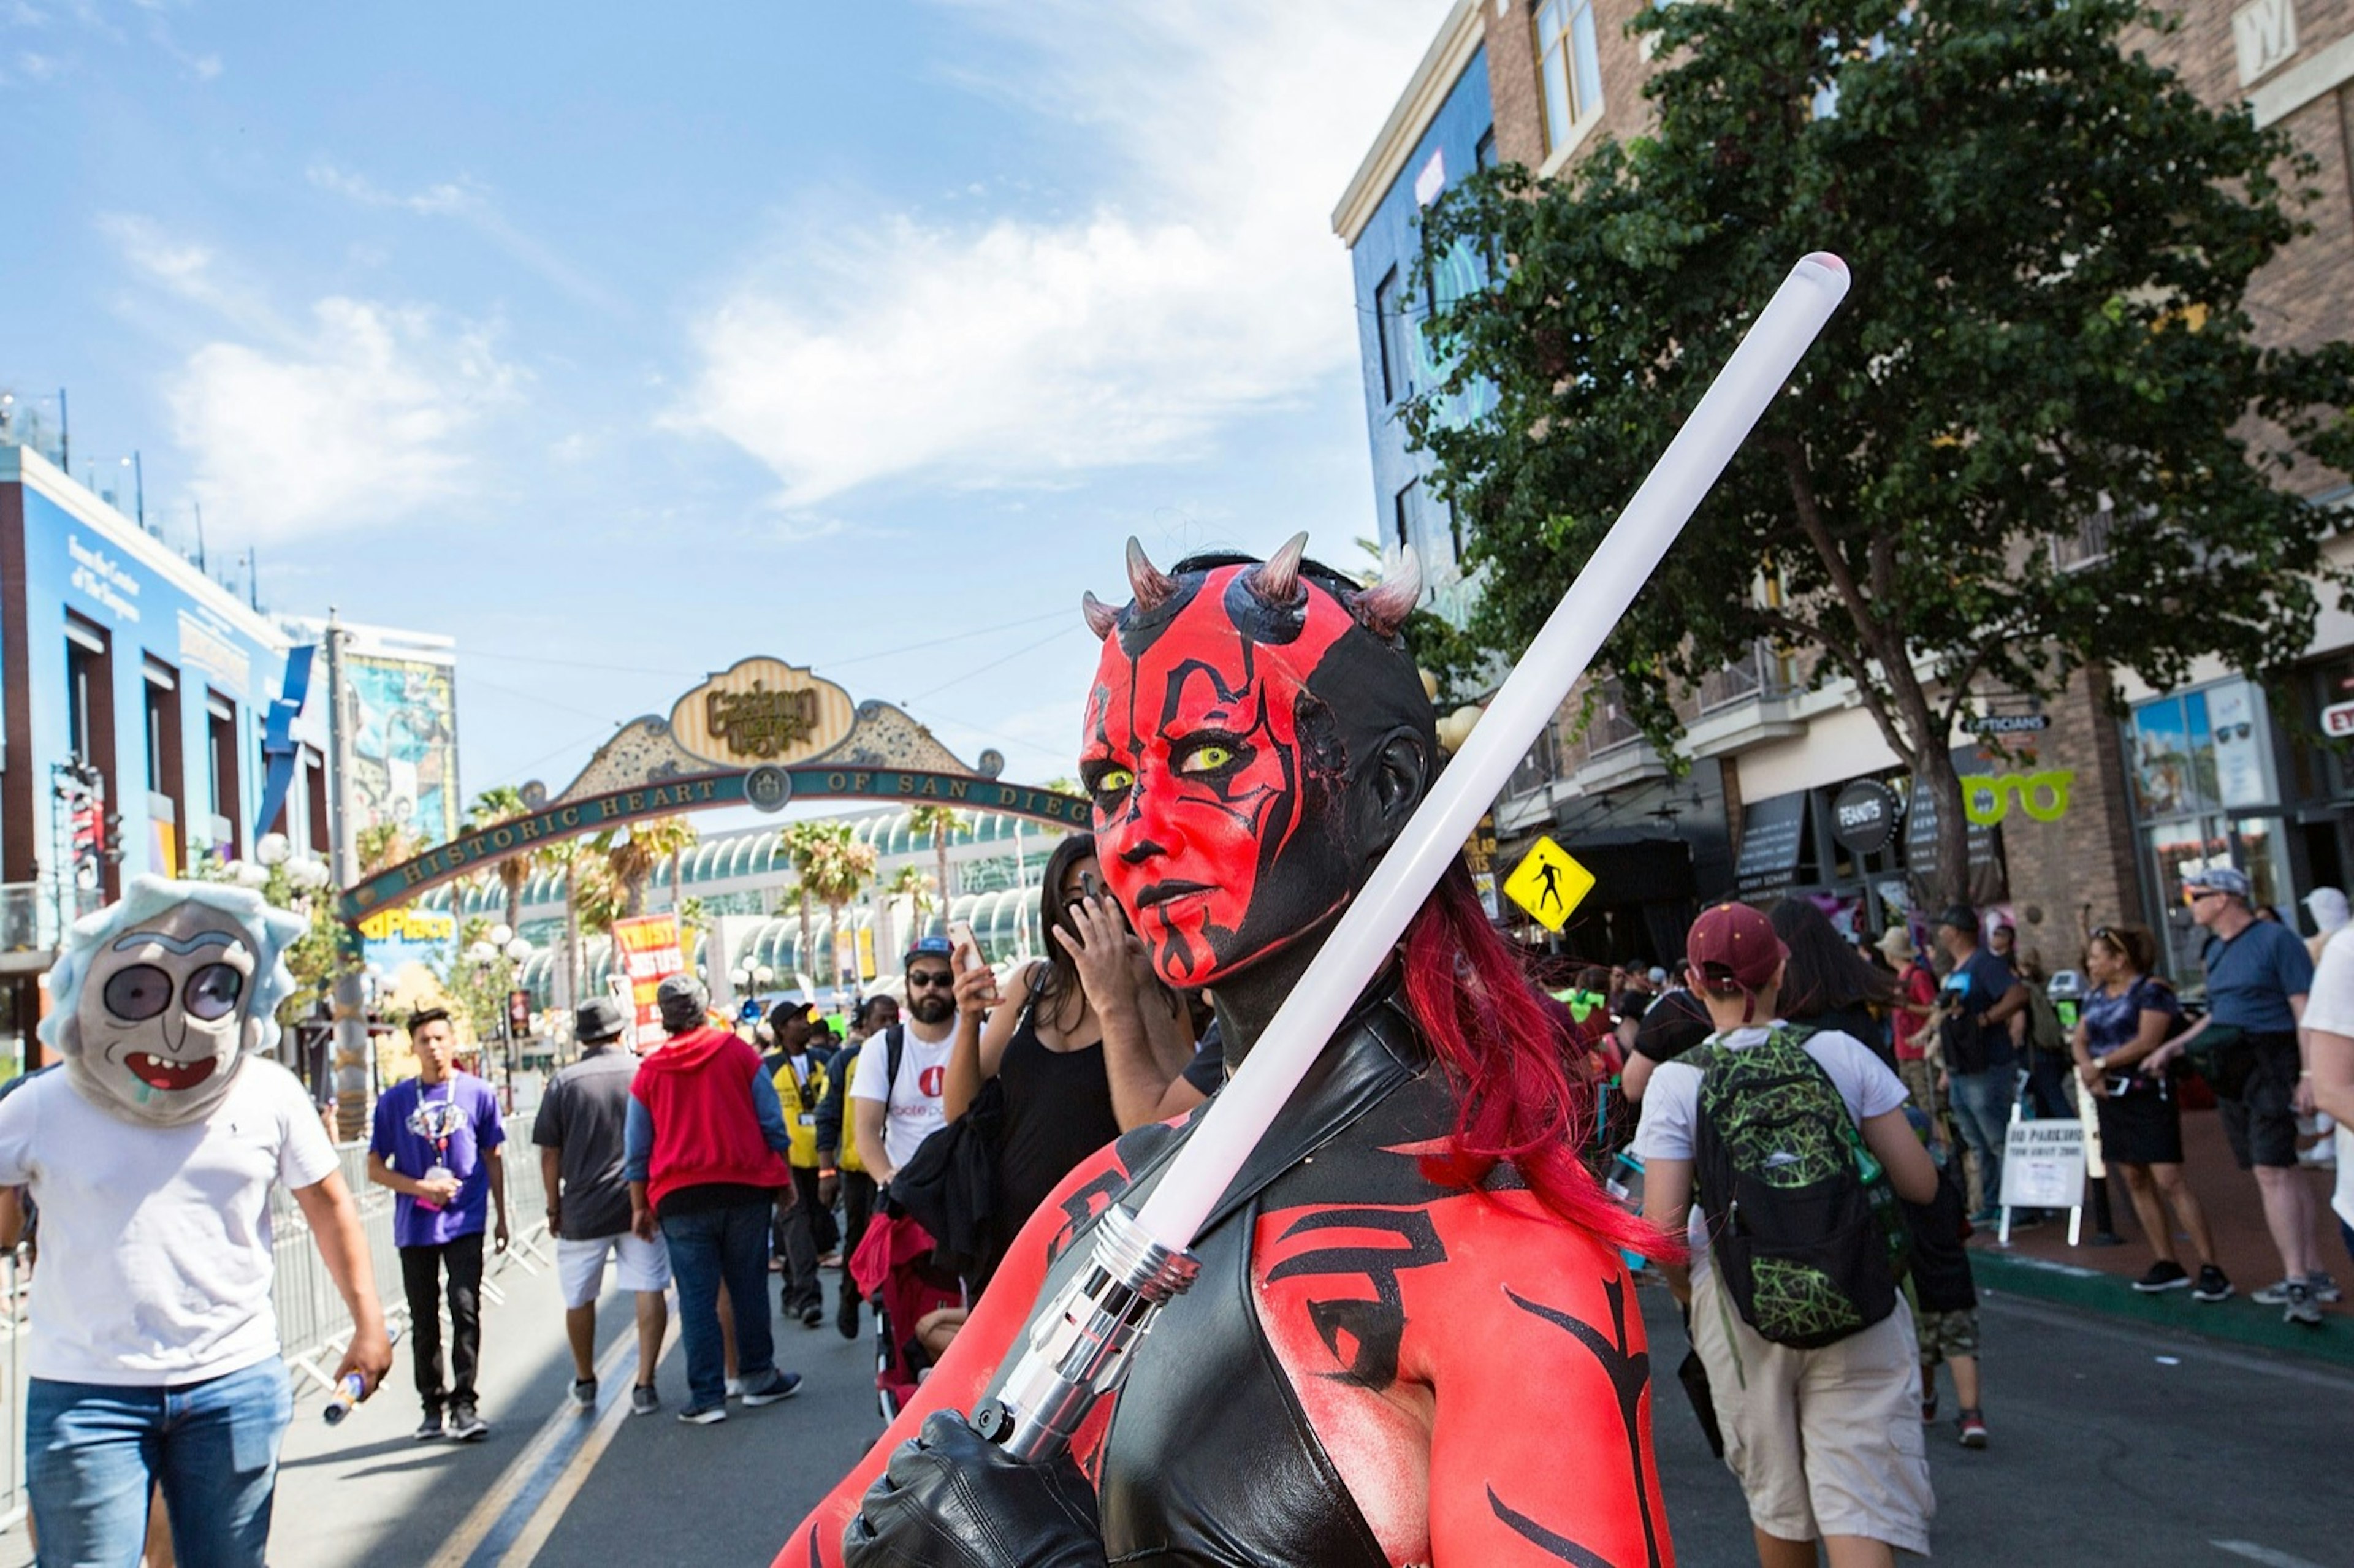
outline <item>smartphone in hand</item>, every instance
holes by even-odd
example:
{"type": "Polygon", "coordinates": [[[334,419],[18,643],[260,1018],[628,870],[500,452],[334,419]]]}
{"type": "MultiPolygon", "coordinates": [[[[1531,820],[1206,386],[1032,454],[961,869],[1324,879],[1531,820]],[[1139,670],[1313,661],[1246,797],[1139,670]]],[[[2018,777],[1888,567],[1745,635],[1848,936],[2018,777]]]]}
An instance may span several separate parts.
{"type": "MultiPolygon", "coordinates": [[[[968,921],[957,919],[948,922],[947,932],[952,949],[952,964],[960,972],[986,966],[972,927],[968,921]]],[[[993,983],[990,993],[992,1001],[997,993],[993,983]]]]}

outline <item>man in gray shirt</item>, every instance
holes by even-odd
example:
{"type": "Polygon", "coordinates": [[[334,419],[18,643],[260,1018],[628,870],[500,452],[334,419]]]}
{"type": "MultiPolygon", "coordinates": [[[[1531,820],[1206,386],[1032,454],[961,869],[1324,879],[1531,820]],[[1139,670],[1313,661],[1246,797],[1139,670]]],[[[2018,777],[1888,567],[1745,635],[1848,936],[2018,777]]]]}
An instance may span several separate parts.
{"type": "Polygon", "coordinates": [[[617,1282],[635,1293],[639,1351],[632,1414],[646,1414],[659,1408],[653,1376],[667,1326],[664,1291],[672,1280],[665,1245],[659,1234],[650,1240],[631,1234],[631,1203],[624,1170],[624,1138],[631,1088],[639,1064],[633,1052],[620,1043],[627,1021],[616,1002],[595,997],[577,1008],[575,1031],[582,1059],[557,1073],[538,1109],[532,1136],[540,1151],[549,1230],[557,1239],[557,1267],[567,1308],[566,1322],[576,1367],[573,1398],[584,1407],[594,1407],[597,1396],[594,1355],[595,1308],[609,1252],[618,1255],[617,1282]]]}

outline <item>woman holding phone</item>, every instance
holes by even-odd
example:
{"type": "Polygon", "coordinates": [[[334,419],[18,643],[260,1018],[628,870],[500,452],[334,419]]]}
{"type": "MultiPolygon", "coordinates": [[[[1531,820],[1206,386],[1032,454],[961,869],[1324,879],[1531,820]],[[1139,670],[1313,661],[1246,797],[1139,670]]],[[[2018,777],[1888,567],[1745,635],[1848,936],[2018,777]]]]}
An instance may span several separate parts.
{"type": "MultiPolygon", "coordinates": [[[[996,1213],[1002,1247],[1074,1168],[1119,1136],[1105,1060],[1103,1023],[1082,980],[1080,965],[1087,948],[1072,906],[1091,906],[1102,892],[1093,835],[1080,832],[1063,839],[1050,857],[1043,878],[1041,924],[1047,935],[1046,956],[1013,973],[1001,1001],[986,964],[959,942],[957,991],[960,1014],[957,1040],[948,1065],[942,1107],[951,1121],[963,1115],[992,1078],[1001,1086],[1004,1104],[997,1140],[996,1213]]],[[[1193,1053],[1190,1022],[1178,999],[1146,970],[1136,1001],[1157,1054],[1173,1055],[1181,1067],[1193,1053]]]]}
{"type": "Polygon", "coordinates": [[[2133,1287],[2146,1294],[2189,1287],[2200,1302],[2219,1302],[2232,1295],[2232,1285],[2214,1262],[2212,1237],[2203,1210],[2184,1177],[2179,1105],[2168,1079],[2138,1069],[2182,1023],[2182,1010],[2170,987],[2149,972],[2156,958],[2156,938],[2144,927],[2122,924],[2094,927],[2086,947],[2085,968],[2093,984],[2070,1042],[2078,1076],[2097,1111],[2103,1158],[2120,1170],[2156,1261],[2133,1287]],[[2195,1282],[2178,1259],[2161,1197],[2188,1233],[2200,1264],[2195,1282]]]}

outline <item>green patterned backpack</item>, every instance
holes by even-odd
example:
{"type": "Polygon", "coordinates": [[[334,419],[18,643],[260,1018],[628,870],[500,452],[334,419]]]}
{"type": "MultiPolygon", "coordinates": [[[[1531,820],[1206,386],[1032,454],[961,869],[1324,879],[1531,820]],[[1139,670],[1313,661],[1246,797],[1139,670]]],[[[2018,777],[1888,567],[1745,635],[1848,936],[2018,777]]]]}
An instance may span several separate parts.
{"type": "Polygon", "coordinates": [[[1712,1039],[1682,1058],[1702,1071],[1693,1139],[1696,1195],[1708,1224],[1712,1266],[1742,1318],[1768,1340],[1805,1350],[1829,1344],[1876,1324],[1897,1306],[1902,1217],[1885,1174],[1867,1149],[1835,1083],[1803,1046],[1809,1033],[1783,1023],[1755,1045],[1736,1050],[1712,1039]]]}

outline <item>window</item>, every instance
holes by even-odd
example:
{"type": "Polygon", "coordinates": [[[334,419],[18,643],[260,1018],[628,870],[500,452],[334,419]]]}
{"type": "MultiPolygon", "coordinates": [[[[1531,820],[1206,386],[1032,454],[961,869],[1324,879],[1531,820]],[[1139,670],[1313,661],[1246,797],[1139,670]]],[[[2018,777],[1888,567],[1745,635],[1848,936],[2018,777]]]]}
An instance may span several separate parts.
{"type": "Polygon", "coordinates": [[[213,810],[219,821],[215,831],[221,835],[218,845],[226,858],[234,855],[238,837],[239,768],[235,709],[228,700],[217,694],[207,692],[207,729],[213,810]]]}
{"type": "Polygon", "coordinates": [[[144,692],[145,787],[150,793],[175,800],[181,789],[180,712],[176,672],[151,657],[144,664],[144,692]]]}
{"type": "Polygon", "coordinates": [[[1418,479],[1410,482],[1394,497],[1394,543],[1399,546],[1414,546],[1420,555],[1422,548],[1422,516],[1423,496],[1421,484],[1418,479]]]}
{"type": "Polygon", "coordinates": [[[1575,128],[1602,107],[1602,95],[1597,43],[1592,0],[1543,0],[1536,12],[1537,47],[1544,101],[1548,153],[1558,151],[1574,143],[1575,128]]]}
{"type": "Polygon", "coordinates": [[[1474,170],[1484,170],[1494,166],[1497,162],[1496,140],[1494,132],[1491,128],[1481,134],[1475,147],[1474,170]]]}
{"type": "Polygon", "coordinates": [[[1374,303],[1381,367],[1384,403],[1391,405],[1413,395],[1414,387],[1406,337],[1411,329],[1403,313],[1400,274],[1394,267],[1375,287],[1374,303]]]}

